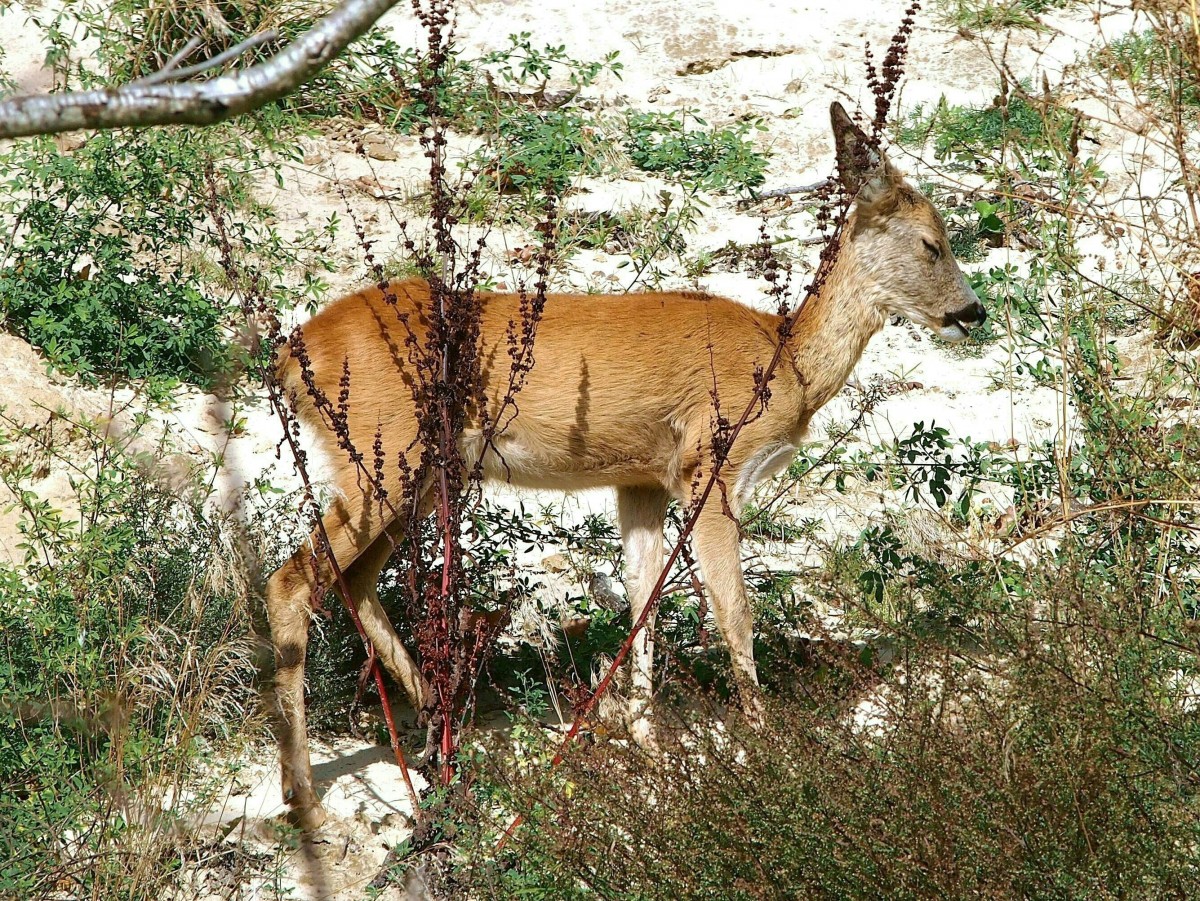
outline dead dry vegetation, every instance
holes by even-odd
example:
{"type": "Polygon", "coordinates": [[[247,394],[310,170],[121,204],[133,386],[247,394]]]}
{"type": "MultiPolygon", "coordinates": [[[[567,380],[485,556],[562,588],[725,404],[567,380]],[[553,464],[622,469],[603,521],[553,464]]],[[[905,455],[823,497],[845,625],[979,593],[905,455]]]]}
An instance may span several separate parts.
{"type": "MultiPolygon", "coordinates": [[[[531,300],[512,341],[516,369],[536,356],[537,300],[548,290],[702,289],[764,307],[798,300],[817,266],[836,200],[815,185],[832,172],[827,105],[837,97],[873,119],[904,3],[842,3],[788,11],[751,3],[734,12],[714,0],[689,10],[656,2],[598,8],[484,2],[457,10],[452,32],[438,3],[401,8],[300,93],[232,125],[31,139],[0,146],[0,356],[0,896],[30,898],[474,897],[589,898],[1190,898],[1200,896],[1200,496],[1197,361],[1200,333],[1200,25],[1189,0],[931,0],[908,29],[908,67],[883,122],[890,155],[944,212],[954,251],[991,318],[968,344],[952,347],[905,323],[884,329],[785,474],[761,488],[741,517],[766,711],[758,730],[745,723],[687,539],[688,509],[671,509],[667,546],[683,541],[658,605],[658,749],[630,743],[618,715],[621,679],[593,706],[594,691],[631,630],[610,497],[479,491],[472,481],[396,552],[380,583],[381,600],[447,701],[429,720],[398,704],[390,737],[371,661],[333,591],[314,620],[307,689],[318,785],[334,818],[307,838],[285,825],[263,694],[272,666],[258,590],[328,502],[325,465],[313,456],[295,468],[266,365],[276,339],[340,292],[395,275],[433,278],[453,315],[423,353],[430,420],[454,426],[473,389],[465,348],[475,288],[523,289],[531,300]],[[412,799],[388,743],[412,764],[412,799]],[[453,579],[427,577],[450,557],[453,579]]],[[[311,4],[88,2],[8,8],[0,25],[19,36],[0,59],[10,86],[115,84],[158,70],[183,48],[203,60],[268,27],[286,42],[323,10],[311,4]]],[[[411,467],[459,466],[448,447],[411,467]]],[[[367,481],[381,462],[362,448],[367,481]]]]}

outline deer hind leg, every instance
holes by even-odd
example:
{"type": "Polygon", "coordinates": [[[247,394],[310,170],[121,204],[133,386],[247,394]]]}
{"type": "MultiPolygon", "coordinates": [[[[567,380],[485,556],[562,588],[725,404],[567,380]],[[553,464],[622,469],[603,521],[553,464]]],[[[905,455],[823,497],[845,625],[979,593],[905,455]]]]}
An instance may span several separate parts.
{"type": "Polygon", "coordinates": [[[347,585],[364,630],[385,670],[403,687],[414,709],[420,712],[428,696],[428,690],[415,661],[401,642],[379,600],[378,581],[381,572],[402,536],[399,529],[393,525],[366,549],[345,573],[347,585]]]}
{"type": "MultiPolygon", "coordinates": [[[[280,755],[283,800],[291,807],[293,818],[305,829],[317,829],[327,819],[313,786],[306,726],[304,694],[304,669],[313,601],[334,585],[334,576],[324,553],[313,553],[323,545],[319,531],[270,577],[265,598],[275,658],[273,713],[280,755]]],[[[381,534],[387,518],[368,498],[352,479],[322,521],[333,555],[344,574],[381,534]]],[[[371,626],[390,650],[395,649],[374,616],[371,626]]]]}
{"type": "Polygon", "coordinates": [[[320,597],[320,575],[328,569],[312,549],[319,539],[315,536],[272,575],[267,587],[266,605],[274,653],[275,671],[272,710],[274,728],[279,747],[283,801],[291,808],[293,816],[304,829],[316,829],[326,818],[313,787],[306,726],[304,691],[304,670],[313,600],[320,597]]]}
{"type": "Polygon", "coordinates": [[[717,625],[730,651],[734,674],[743,708],[752,719],[757,719],[760,714],[757,673],[753,649],[753,620],[741,565],[738,523],[724,510],[719,498],[710,498],[698,517],[693,535],[701,569],[713,606],[717,625]]]}
{"type": "MultiPolygon", "coordinates": [[[[618,514],[625,556],[626,586],[631,606],[632,620],[636,623],[644,611],[664,565],[664,524],[670,495],[661,487],[618,488],[618,514]]],[[[654,611],[646,619],[645,628],[638,634],[632,647],[630,715],[632,736],[639,744],[646,745],[652,743],[652,727],[649,717],[649,709],[653,691],[654,611]]]]}

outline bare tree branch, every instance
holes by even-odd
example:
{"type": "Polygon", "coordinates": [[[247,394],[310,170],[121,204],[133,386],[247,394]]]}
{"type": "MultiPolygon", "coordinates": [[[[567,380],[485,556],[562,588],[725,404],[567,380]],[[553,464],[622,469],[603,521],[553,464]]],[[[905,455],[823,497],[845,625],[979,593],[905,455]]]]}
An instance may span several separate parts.
{"type": "Polygon", "coordinates": [[[57,94],[17,96],[0,100],[0,138],[59,133],[71,130],[177,124],[210,125],[255,109],[290,93],[312,77],[357,38],[363,34],[398,0],[346,0],[269,60],[235,73],[200,82],[160,84],[132,84],[114,88],[57,94]]]}
{"type": "Polygon", "coordinates": [[[822,189],[829,185],[831,180],[827,178],[810,184],[778,188],[760,192],[757,196],[760,199],[772,198],[801,193],[813,193],[822,189]]]}

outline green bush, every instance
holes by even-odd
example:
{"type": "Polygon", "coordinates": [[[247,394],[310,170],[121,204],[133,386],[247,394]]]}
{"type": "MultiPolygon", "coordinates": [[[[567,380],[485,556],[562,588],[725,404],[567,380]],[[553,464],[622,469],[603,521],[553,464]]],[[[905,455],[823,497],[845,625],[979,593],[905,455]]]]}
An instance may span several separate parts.
{"type": "Polygon", "coordinates": [[[0,474],[22,506],[26,559],[20,566],[0,565],[0,883],[0,897],[40,897],[64,890],[77,897],[158,898],[182,859],[177,820],[187,812],[178,792],[191,779],[198,756],[247,727],[254,669],[242,593],[222,576],[227,569],[219,529],[196,507],[163,490],[99,444],[93,449],[100,463],[91,476],[78,475],[79,520],[69,520],[24,488],[31,471],[6,467],[0,474]],[[176,803],[168,809],[161,804],[173,790],[176,803]]]}
{"type": "Polygon", "coordinates": [[[212,297],[199,277],[200,251],[208,242],[203,165],[218,146],[209,133],[180,130],[152,130],[135,134],[99,133],[73,153],[60,153],[51,139],[21,142],[0,160],[4,197],[0,207],[12,230],[0,274],[0,312],[5,326],[41,349],[55,366],[91,379],[113,373],[135,378],[162,377],[210,386],[229,362],[224,328],[230,307],[212,297]]]}
{"type": "Polygon", "coordinates": [[[1142,93],[1157,104],[1168,109],[1178,106],[1194,108],[1200,107],[1200,75],[1190,66],[1182,48],[1176,43],[1162,39],[1164,32],[1148,29],[1142,32],[1132,32],[1113,41],[1095,56],[1097,67],[1127,82],[1134,91],[1142,93]]]}
{"type": "Polygon", "coordinates": [[[1072,4],[1072,0],[943,0],[939,3],[941,19],[961,29],[994,30],[1023,28],[1040,30],[1044,27],[1039,16],[1048,12],[1064,9],[1072,4]]]}
{"type": "Polygon", "coordinates": [[[749,191],[763,183],[768,158],[757,150],[748,136],[755,126],[747,122],[738,122],[726,128],[708,128],[707,122],[694,115],[689,116],[699,128],[688,128],[683,113],[647,113],[632,111],[627,115],[625,147],[635,165],[646,171],[660,173],[693,184],[703,190],[721,192],[732,190],[749,191]]]}
{"type": "Polygon", "coordinates": [[[273,299],[294,302],[297,291],[311,297],[325,290],[317,272],[331,265],[320,255],[333,224],[322,235],[310,229],[286,241],[268,223],[269,211],[253,202],[251,176],[274,165],[263,161],[263,146],[250,145],[235,129],[166,129],[97,133],[72,152],[63,152],[47,137],[18,142],[0,158],[0,217],[11,234],[0,262],[0,325],[40,348],[54,366],[90,381],[113,376],[153,380],[159,385],[185,381],[207,388],[223,381],[233,361],[229,339],[242,317],[214,263],[221,253],[209,216],[206,166],[212,166],[218,206],[236,243],[257,270],[269,275],[273,299]],[[304,270],[302,285],[287,289],[284,271],[304,270]]]}
{"type": "Polygon", "coordinates": [[[1035,168],[1050,170],[1059,167],[1074,126],[1072,113],[1055,105],[1036,106],[1020,94],[1011,94],[1004,102],[976,108],[947,104],[944,99],[928,112],[919,104],[899,128],[896,139],[902,144],[916,147],[932,137],[935,156],[939,160],[953,159],[958,164],[974,167],[993,156],[997,150],[1010,149],[1035,168]]]}

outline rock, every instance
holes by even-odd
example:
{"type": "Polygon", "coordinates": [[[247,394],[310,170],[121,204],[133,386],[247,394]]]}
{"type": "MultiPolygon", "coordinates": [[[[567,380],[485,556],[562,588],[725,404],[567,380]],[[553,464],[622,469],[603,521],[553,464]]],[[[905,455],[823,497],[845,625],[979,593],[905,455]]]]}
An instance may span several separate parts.
{"type": "Polygon", "coordinates": [[[392,145],[381,136],[369,135],[363,138],[362,146],[367,156],[373,159],[383,161],[393,161],[398,159],[398,154],[392,145]]]}
{"type": "Polygon", "coordinates": [[[1151,128],[1154,122],[1154,117],[1139,107],[1128,104],[1120,104],[1117,109],[1117,121],[1122,128],[1134,134],[1143,135],[1151,128]]]}
{"type": "Polygon", "coordinates": [[[693,60],[676,70],[675,74],[680,77],[707,74],[722,68],[730,62],[729,57],[723,58],[706,58],[693,60]]]}
{"type": "Polygon", "coordinates": [[[87,142],[87,135],[81,131],[55,135],[54,141],[60,153],[70,153],[82,147],[87,142]]]}

